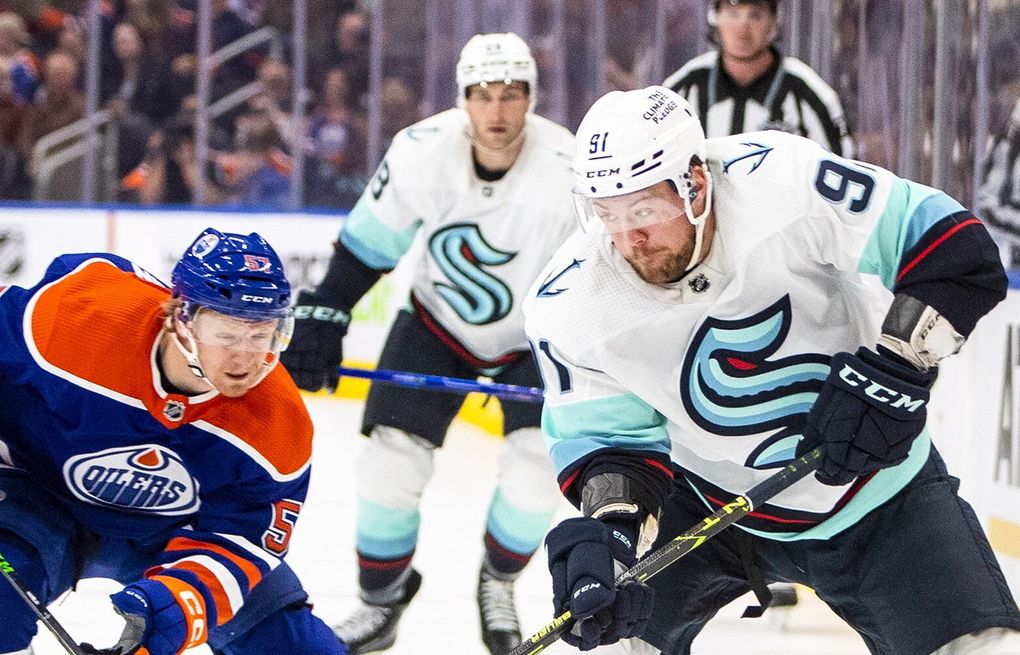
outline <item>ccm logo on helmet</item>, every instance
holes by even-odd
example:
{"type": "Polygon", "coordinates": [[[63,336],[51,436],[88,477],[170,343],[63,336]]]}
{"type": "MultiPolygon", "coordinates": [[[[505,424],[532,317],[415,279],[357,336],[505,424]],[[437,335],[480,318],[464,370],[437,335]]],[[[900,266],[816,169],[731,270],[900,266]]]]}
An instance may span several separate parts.
{"type": "Polygon", "coordinates": [[[598,178],[607,177],[613,175],[617,175],[621,172],[619,168],[611,168],[607,169],[600,169],[592,171],[588,171],[586,174],[586,178],[598,178]]]}
{"type": "Polygon", "coordinates": [[[269,304],[272,302],[272,298],[267,297],[244,294],[240,297],[242,301],[259,303],[269,304]]]}
{"type": "Polygon", "coordinates": [[[894,408],[905,408],[909,412],[913,412],[925,405],[925,399],[914,399],[909,396],[890,389],[870,379],[847,364],[839,373],[839,377],[848,385],[854,387],[864,387],[864,393],[871,398],[881,403],[889,405],[894,408]]]}

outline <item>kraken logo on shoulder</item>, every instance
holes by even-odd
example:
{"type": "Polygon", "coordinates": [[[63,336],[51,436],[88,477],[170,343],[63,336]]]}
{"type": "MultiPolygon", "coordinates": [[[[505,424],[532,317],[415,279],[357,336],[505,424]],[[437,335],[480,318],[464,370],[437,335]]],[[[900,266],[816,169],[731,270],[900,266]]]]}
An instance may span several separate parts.
{"type": "Polygon", "coordinates": [[[776,431],[755,448],[746,462],[746,466],[763,469],[783,466],[794,457],[806,414],[813,404],[829,370],[829,357],[821,354],[801,354],[772,360],[768,359],[783,345],[790,329],[792,314],[790,299],[788,294],[766,309],[745,319],[727,320],[708,317],[694,336],[682,368],[680,393],[688,414],[703,429],[722,436],[744,436],[776,431]]]}
{"type": "Polygon", "coordinates": [[[484,266],[499,266],[512,260],[516,254],[498,250],[487,243],[476,224],[459,223],[448,226],[434,233],[429,240],[429,248],[431,255],[451,284],[435,282],[434,286],[437,292],[465,322],[477,325],[492,323],[506,317],[513,305],[513,294],[505,283],[485,270],[484,266]]]}

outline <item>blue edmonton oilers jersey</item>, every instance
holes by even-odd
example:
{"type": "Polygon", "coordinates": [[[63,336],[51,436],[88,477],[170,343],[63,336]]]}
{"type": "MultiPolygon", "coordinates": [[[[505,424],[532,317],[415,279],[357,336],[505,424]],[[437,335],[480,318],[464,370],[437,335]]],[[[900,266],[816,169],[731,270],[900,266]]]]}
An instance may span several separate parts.
{"type": "Polygon", "coordinates": [[[156,360],[169,291],[151,276],[120,257],[106,254],[62,255],[51,264],[41,282],[33,288],[0,288],[0,464],[26,470],[91,532],[148,543],[166,543],[162,556],[146,574],[175,577],[201,594],[213,625],[223,624],[235,614],[254,585],[281,562],[304,500],[309,480],[312,430],[310,418],[292,381],[280,366],[242,398],[226,398],[213,391],[191,398],[164,390],[156,360]]]}
{"type": "MultiPolygon", "coordinates": [[[[1006,282],[986,230],[960,204],[940,191],[899,178],[887,171],[833,155],[808,140],[781,132],[761,132],[707,140],[707,165],[713,176],[716,230],[708,257],[680,282],[658,287],[642,281],[604,233],[574,234],[551,260],[525,301],[526,329],[545,381],[543,429],[565,493],[577,498],[572,486],[600,452],[626,452],[632,461],[662,462],[669,458],[682,469],[684,480],[713,510],[767,478],[794,457],[806,416],[828,374],[831,355],[875,345],[894,290],[913,295],[945,315],[961,334],[968,335],[979,317],[1004,296],[1006,282]]],[[[895,494],[916,474],[932,445],[927,430],[915,442],[907,461],[843,487],[824,486],[811,475],[785,490],[742,522],[741,527],[778,539],[824,538],[840,531],[895,494]]]]}

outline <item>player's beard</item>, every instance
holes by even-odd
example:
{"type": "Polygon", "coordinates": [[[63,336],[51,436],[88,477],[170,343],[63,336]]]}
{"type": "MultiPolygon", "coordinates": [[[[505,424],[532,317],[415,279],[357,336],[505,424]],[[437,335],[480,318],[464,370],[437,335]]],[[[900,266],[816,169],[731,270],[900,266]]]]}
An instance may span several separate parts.
{"type": "Polygon", "coordinates": [[[650,252],[639,251],[633,254],[628,260],[635,271],[642,280],[650,284],[663,285],[678,281],[683,277],[693,255],[694,242],[688,242],[678,249],[663,248],[650,252]]]}

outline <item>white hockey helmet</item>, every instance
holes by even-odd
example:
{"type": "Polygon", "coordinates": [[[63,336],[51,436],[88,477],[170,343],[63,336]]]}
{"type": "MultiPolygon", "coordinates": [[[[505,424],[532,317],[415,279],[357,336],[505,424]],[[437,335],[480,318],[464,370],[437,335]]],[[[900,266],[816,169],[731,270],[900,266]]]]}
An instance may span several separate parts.
{"type": "MultiPolygon", "coordinates": [[[[692,158],[705,161],[705,134],[699,119],[688,101],[670,89],[660,86],[651,86],[641,90],[611,92],[596,101],[582,120],[577,130],[573,163],[575,174],[574,197],[579,219],[583,229],[602,224],[592,200],[634,193],[664,181],[670,181],[681,199],[688,219],[696,228],[696,254],[700,253],[701,238],[704,222],[711,211],[712,179],[706,166],[706,203],[703,212],[696,216],[691,205],[695,192],[690,172],[692,158]]],[[[610,232],[634,229],[679,217],[659,215],[628,217],[607,228],[610,232]]]]}
{"type": "Polygon", "coordinates": [[[463,47],[456,68],[456,81],[458,89],[458,104],[462,105],[466,99],[467,89],[473,85],[497,82],[508,83],[512,81],[522,81],[528,84],[532,108],[535,102],[538,76],[536,63],[526,42],[515,33],[490,33],[474,35],[463,47]]]}
{"type": "Polygon", "coordinates": [[[680,192],[687,184],[684,177],[694,156],[703,157],[705,135],[699,119],[688,101],[670,89],[660,86],[651,86],[640,90],[610,92],[595,102],[582,120],[577,130],[573,163],[575,174],[574,193],[589,199],[622,195],[646,188],[664,180],[672,180],[680,192]]]}

